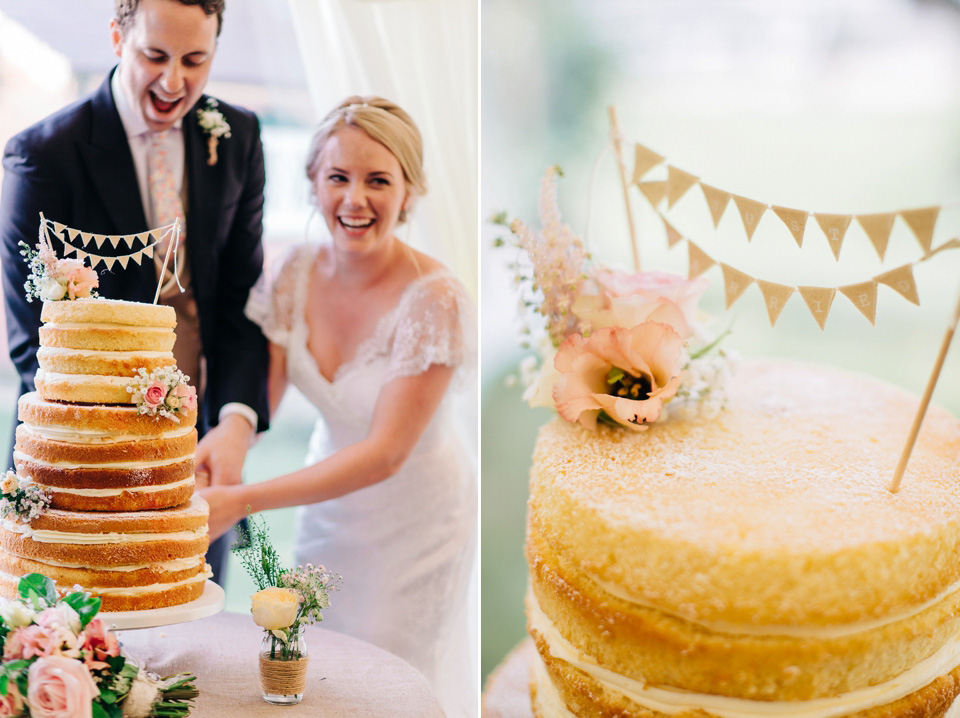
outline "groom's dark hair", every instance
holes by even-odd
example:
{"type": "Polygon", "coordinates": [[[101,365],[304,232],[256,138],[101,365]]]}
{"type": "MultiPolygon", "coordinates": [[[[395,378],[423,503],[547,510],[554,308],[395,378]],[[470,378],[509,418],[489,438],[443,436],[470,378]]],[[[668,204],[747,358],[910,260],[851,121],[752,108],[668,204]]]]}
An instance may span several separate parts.
{"type": "MultiPolygon", "coordinates": [[[[115,16],[122,31],[127,32],[139,8],[140,0],[115,0],[115,16]]],[[[219,36],[222,26],[223,15],[226,0],[175,0],[181,4],[189,6],[199,6],[207,16],[216,15],[217,19],[217,36],[219,36]]]]}

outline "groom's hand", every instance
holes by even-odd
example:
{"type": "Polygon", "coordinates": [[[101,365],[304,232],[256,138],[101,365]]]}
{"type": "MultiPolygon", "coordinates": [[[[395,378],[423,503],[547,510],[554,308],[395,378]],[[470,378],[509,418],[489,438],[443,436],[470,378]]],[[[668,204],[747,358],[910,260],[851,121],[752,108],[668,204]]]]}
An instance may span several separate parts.
{"type": "Polygon", "coordinates": [[[195,460],[198,485],[232,485],[242,483],[242,469],[253,432],[253,428],[245,418],[238,414],[229,414],[221,419],[220,424],[208,431],[198,445],[195,460]]]}

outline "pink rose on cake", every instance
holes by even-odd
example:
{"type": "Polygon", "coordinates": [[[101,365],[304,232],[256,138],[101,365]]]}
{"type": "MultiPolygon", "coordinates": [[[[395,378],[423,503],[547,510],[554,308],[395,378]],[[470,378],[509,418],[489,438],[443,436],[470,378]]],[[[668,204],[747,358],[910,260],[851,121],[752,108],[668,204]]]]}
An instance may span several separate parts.
{"type": "Polygon", "coordinates": [[[678,275],[661,272],[649,272],[627,273],[619,270],[600,268],[592,274],[597,292],[581,293],[573,304],[573,312],[583,321],[594,327],[632,327],[647,321],[661,322],[671,325],[684,340],[690,336],[696,317],[697,303],[710,282],[703,278],[688,280],[678,275]]]}
{"type": "Polygon", "coordinates": [[[70,271],[67,275],[67,292],[70,299],[83,298],[90,297],[93,289],[97,288],[99,283],[96,272],[90,267],[81,266],[70,271]]]}
{"type": "Polygon", "coordinates": [[[197,402],[196,389],[188,384],[181,382],[175,388],[172,394],[179,399],[179,405],[186,410],[191,411],[197,409],[197,402]]]}
{"type": "Polygon", "coordinates": [[[39,659],[30,665],[28,672],[30,713],[35,718],[92,718],[92,701],[100,695],[100,690],[83,663],[63,656],[50,656],[39,659]]]}
{"type": "Polygon", "coordinates": [[[155,381],[149,385],[144,393],[143,398],[145,405],[152,409],[158,408],[164,404],[168,390],[166,384],[160,381],[155,381]]]}
{"type": "Polygon", "coordinates": [[[585,339],[580,335],[572,335],[563,342],[554,360],[554,368],[560,373],[553,390],[553,397],[560,415],[569,422],[578,422],[587,429],[594,429],[601,414],[619,424],[635,430],[645,430],[648,424],[658,419],[663,402],[674,396],[679,386],[682,369],[683,339],[670,325],[656,322],[646,322],[628,329],[620,327],[599,329],[585,339]]]}

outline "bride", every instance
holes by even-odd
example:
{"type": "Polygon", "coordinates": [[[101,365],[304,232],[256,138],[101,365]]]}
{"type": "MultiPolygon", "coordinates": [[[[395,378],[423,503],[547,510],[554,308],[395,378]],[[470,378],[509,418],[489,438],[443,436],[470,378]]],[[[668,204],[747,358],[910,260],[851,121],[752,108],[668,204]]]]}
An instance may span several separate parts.
{"type": "Polygon", "coordinates": [[[441,263],[399,241],[394,232],[426,189],[420,133],[406,111],[379,97],[350,97],[328,115],[317,130],[308,155],[307,170],[316,202],[333,238],[328,246],[297,246],[269,276],[263,276],[248,301],[247,314],[260,325],[270,341],[269,400],[273,412],[290,382],[321,410],[327,431],[314,430],[306,468],[267,481],[245,485],[212,487],[201,492],[211,505],[211,540],[249,513],[299,504],[295,543],[296,563],[322,564],[345,576],[334,607],[325,613],[324,626],[367,640],[407,660],[429,679],[448,716],[476,716],[467,614],[467,588],[475,553],[476,489],[472,463],[458,438],[450,401],[454,386],[462,382],[476,360],[474,311],[461,283],[441,263]]]}

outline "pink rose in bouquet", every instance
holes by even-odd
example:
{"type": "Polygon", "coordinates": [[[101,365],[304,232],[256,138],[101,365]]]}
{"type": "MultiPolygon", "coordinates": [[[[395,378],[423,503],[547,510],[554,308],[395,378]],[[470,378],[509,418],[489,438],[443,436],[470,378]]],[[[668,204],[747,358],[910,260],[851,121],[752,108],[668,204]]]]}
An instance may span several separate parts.
{"type": "Polygon", "coordinates": [[[24,707],[24,702],[15,682],[12,681],[8,684],[6,696],[0,695],[0,718],[15,718],[22,715],[24,707]]]}
{"type": "Polygon", "coordinates": [[[559,348],[553,364],[560,374],[553,390],[553,397],[560,415],[570,422],[578,422],[586,428],[593,430],[602,411],[617,423],[635,430],[644,430],[647,424],[658,419],[663,402],[675,395],[680,383],[683,339],[671,326],[661,323],[647,322],[628,329],[606,327],[593,332],[587,340],[578,334],[569,336],[559,348]]]}
{"type": "Polygon", "coordinates": [[[85,663],[92,670],[102,669],[109,666],[104,660],[109,657],[114,657],[120,654],[120,647],[116,637],[101,619],[97,618],[90,621],[78,638],[82,643],[82,651],[85,663]]]}
{"type": "Polygon", "coordinates": [[[582,293],[575,303],[573,309],[576,314],[595,328],[604,327],[632,327],[647,321],[661,322],[671,325],[683,340],[690,336],[695,319],[698,300],[710,283],[704,278],[686,279],[678,275],[660,272],[650,272],[628,273],[607,268],[596,271],[594,278],[598,293],[582,293]]]}
{"type": "Polygon", "coordinates": [[[92,718],[92,702],[101,693],[83,662],[61,656],[50,656],[37,659],[28,669],[29,688],[27,697],[32,718],[92,718]]]}
{"type": "Polygon", "coordinates": [[[191,411],[197,409],[197,402],[196,389],[188,384],[181,382],[174,388],[174,393],[181,401],[181,406],[186,410],[191,411]]]}
{"type": "Polygon", "coordinates": [[[54,655],[60,644],[56,629],[33,624],[28,626],[18,628],[9,634],[4,645],[3,660],[27,660],[34,657],[54,655]]]}
{"type": "Polygon", "coordinates": [[[166,384],[160,381],[155,381],[147,387],[144,393],[144,402],[148,407],[152,409],[160,407],[164,402],[168,390],[166,384]]]}

